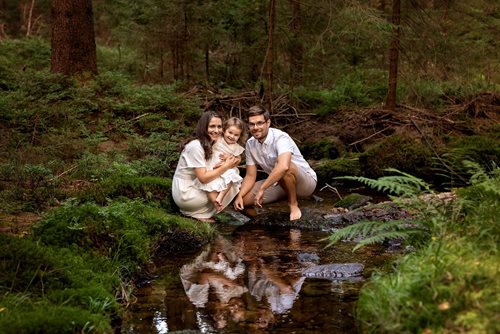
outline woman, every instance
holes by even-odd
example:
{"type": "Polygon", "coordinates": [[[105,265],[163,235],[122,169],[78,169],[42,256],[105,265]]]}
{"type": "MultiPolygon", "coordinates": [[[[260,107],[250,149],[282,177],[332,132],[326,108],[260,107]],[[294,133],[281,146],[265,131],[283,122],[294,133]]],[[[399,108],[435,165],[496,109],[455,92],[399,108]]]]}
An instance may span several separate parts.
{"type": "MultiPolygon", "coordinates": [[[[210,162],[212,158],[212,147],[222,135],[222,117],[213,111],[208,111],[203,114],[199,120],[196,128],[195,139],[186,144],[182,152],[173,178],[172,189],[173,199],[183,214],[199,220],[211,223],[215,222],[212,217],[216,213],[216,209],[214,205],[209,199],[208,194],[197,186],[197,180],[203,184],[210,182],[221,176],[225,172],[239,164],[241,158],[233,156],[228,156],[214,169],[210,168],[210,162]]],[[[239,189],[237,185],[233,185],[224,198],[222,208],[226,207],[236,195],[239,189]]]]}

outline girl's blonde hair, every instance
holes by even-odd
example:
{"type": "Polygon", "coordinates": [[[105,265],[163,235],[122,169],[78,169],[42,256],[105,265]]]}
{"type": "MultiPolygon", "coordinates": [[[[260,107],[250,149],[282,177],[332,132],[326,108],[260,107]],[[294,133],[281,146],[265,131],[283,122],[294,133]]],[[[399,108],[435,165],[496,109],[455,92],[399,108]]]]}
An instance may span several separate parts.
{"type": "Polygon", "coordinates": [[[224,126],[224,133],[229,127],[234,126],[242,131],[238,140],[238,143],[243,146],[245,145],[247,137],[247,131],[246,124],[240,119],[236,117],[232,117],[225,121],[224,126]]]}

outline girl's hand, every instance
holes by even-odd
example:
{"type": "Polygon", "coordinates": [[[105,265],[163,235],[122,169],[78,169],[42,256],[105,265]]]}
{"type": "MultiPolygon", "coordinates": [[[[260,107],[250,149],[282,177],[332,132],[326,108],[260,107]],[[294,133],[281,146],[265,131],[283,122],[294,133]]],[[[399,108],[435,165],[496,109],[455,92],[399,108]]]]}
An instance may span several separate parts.
{"type": "Polygon", "coordinates": [[[224,160],[223,165],[227,166],[230,168],[236,167],[239,164],[240,160],[239,158],[232,155],[228,155],[228,157],[224,160]]]}

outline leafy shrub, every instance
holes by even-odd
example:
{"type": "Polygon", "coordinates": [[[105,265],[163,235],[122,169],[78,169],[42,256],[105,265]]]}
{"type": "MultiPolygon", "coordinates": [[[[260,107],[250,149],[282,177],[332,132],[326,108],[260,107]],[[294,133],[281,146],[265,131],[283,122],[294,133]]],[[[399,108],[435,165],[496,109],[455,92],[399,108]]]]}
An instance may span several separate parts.
{"type": "Polygon", "coordinates": [[[498,274],[498,247],[499,239],[498,208],[500,204],[500,173],[497,167],[491,174],[483,170],[478,163],[465,162],[472,174],[470,186],[457,192],[459,197],[448,203],[433,198],[433,193],[425,182],[409,175],[383,177],[377,180],[362,178],[353,178],[377,189],[389,191],[403,197],[393,198],[397,204],[413,213],[415,217],[409,224],[401,221],[383,222],[363,222],[341,229],[329,238],[332,243],[347,237],[359,236],[366,237],[355,247],[393,237],[404,238],[422,236],[415,252],[406,255],[395,264],[395,272],[388,274],[376,273],[361,291],[357,307],[357,316],[363,332],[384,333],[443,332],[491,333],[499,331],[497,318],[498,300],[497,278],[498,274]]]}
{"type": "Polygon", "coordinates": [[[495,257],[485,252],[478,252],[474,244],[461,238],[445,243],[436,243],[418,253],[403,257],[398,263],[397,272],[387,275],[375,274],[361,291],[357,307],[357,314],[364,332],[379,333],[413,333],[425,331],[436,332],[493,333],[498,331],[498,293],[497,289],[498,263],[495,257]]]}

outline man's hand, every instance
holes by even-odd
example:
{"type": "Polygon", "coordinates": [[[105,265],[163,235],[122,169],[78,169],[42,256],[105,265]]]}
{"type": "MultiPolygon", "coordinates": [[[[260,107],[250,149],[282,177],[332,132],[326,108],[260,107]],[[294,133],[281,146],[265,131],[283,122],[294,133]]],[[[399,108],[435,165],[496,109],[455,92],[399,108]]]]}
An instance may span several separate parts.
{"type": "Polygon", "coordinates": [[[264,194],[264,190],[262,190],[262,186],[257,193],[255,197],[254,204],[254,205],[259,207],[262,208],[264,194]]]}
{"type": "Polygon", "coordinates": [[[238,194],[235,199],[233,205],[236,210],[240,211],[244,209],[243,199],[241,195],[238,194]]]}

